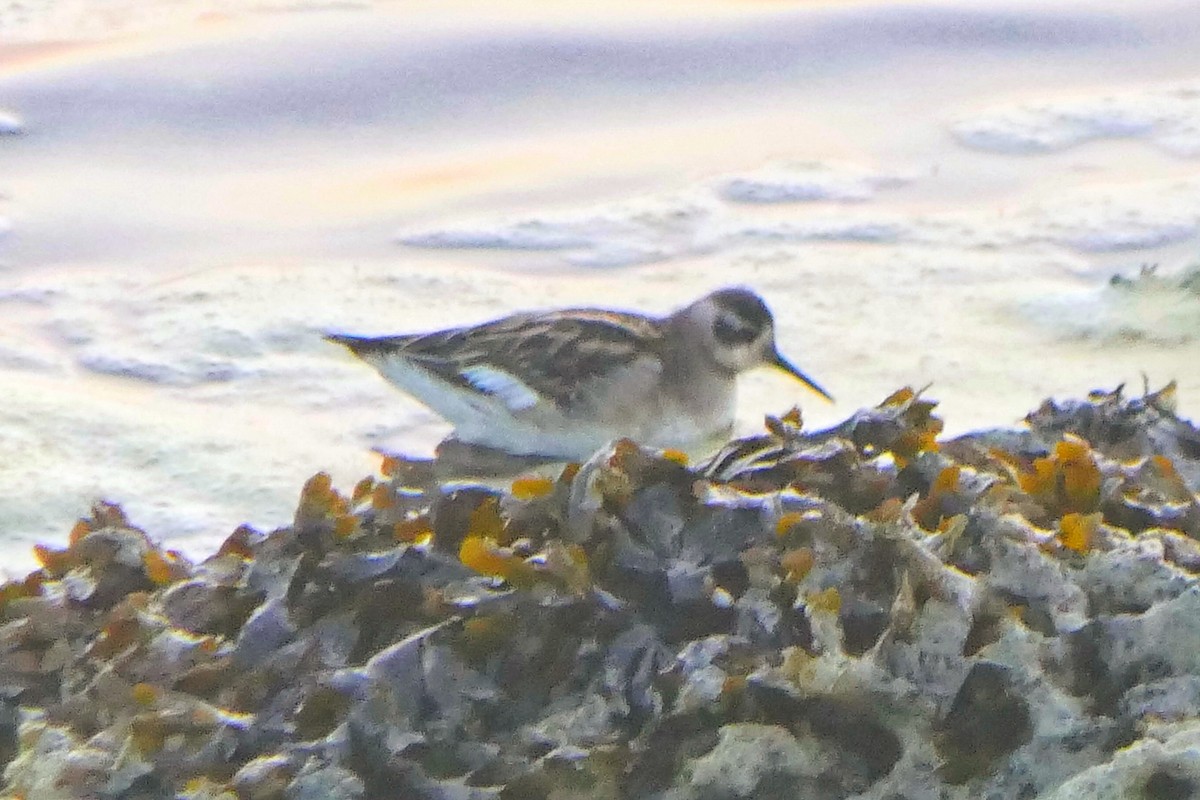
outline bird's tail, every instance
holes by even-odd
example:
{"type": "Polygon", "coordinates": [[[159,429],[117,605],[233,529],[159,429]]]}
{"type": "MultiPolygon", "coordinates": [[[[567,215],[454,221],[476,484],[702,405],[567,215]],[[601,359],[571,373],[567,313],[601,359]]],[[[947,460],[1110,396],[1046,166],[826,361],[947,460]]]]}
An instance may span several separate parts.
{"type": "Polygon", "coordinates": [[[346,334],[332,333],[323,333],[323,339],[346,347],[353,353],[360,356],[372,349],[371,344],[377,340],[370,337],[364,337],[346,334]]]}
{"type": "Polygon", "coordinates": [[[404,335],[374,337],[335,333],[322,334],[326,340],[346,347],[355,355],[372,363],[395,356],[411,341],[413,337],[404,335]]]}

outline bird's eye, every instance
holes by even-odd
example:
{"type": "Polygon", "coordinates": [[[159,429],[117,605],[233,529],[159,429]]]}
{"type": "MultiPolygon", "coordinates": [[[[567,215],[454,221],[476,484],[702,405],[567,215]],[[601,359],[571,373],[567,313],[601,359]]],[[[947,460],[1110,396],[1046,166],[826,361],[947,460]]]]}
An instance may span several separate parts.
{"type": "Polygon", "coordinates": [[[713,322],[713,335],[718,342],[727,345],[745,345],[755,340],[760,332],[759,328],[732,314],[720,314],[713,322]]]}

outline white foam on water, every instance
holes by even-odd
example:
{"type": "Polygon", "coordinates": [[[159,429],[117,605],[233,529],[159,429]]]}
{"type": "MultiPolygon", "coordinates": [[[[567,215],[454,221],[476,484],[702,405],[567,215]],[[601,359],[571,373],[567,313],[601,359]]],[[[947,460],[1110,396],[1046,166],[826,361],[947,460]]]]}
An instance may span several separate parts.
{"type": "Polygon", "coordinates": [[[734,202],[755,203],[829,202],[859,202],[872,199],[878,191],[902,187],[912,180],[911,176],[877,173],[849,165],[810,162],[805,164],[777,165],[717,180],[717,190],[724,199],[734,202]]]}
{"type": "Polygon", "coordinates": [[[1161,270],[1150,264],[1128,275],[1116,275],[1106,285],[1025,300],[1021,309],[1032,320],[1057,334],[1075,337],[1081,341],[1112,347],[1150,345],[1166,352],[1177,351],[1185,358],[1200,339],[1200,259],[1192,267],[1179,270],[1161,270]]]}
{"type": "Polygon", "coordinates": [[[1023,154],[1051,152],[1075,147],[1088,142],[1106,139],[1125,139],[1142,141],[1173,155],[1188,157],[1200,156],[1200,84],[1192,83],[1126,93],[1070,99],[1044,103],[1003,107],[982,112],[952,124],[953,134],[967,146],[997,152],[1023,154]]]}
{"type": "Polygon", "coordinates": [[[632,266],[700,254],[713,245],[706,238],[705,230],[715,224],[713,203],[705,198],[688,196],[645,198],[548,216],[539,215],[493,222],[480,222],[448,229],[435,229],[399,234],[399,242],[412,247],[461,249],[487,249],[561,252],[566,263],[580,266],[603,267],[632,266]]]}
{"type": "Polygon", "coordinates": [[[0,109],[0,136],[9,135],[16,135],[24,132],[24,125],[19,117],[0,109]]]}

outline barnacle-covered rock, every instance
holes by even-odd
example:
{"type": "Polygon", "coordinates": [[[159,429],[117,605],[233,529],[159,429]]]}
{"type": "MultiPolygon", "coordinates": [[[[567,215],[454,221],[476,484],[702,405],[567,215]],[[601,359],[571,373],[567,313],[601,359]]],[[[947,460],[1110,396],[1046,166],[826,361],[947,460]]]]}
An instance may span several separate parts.
{"type": "Polygon", "coordinates": [[[1200,694],[1200,432],[1174,414],[1172,387],[1137,399],[1105,391],[1079,401],[1044,403],[1021,430],[983,431],[943,441],[935,402],[906,388],[827,431],[806,431],[796,410],[767,421],[765,433],[728,443],[703,463],[619,440],[581,465],[519,464],[524,473],[480,483],[446,480],[454,452],[431,462],[389,457],[380,472],[344,491],[320,473],[303,486],[293,524],[265,533],[242,526],[200,564],[158,546],[115,506],[101,503],[70,533],[66,547],[38,546],[41,569],[0,588],[0,752],[5,794],[32,798],[161,797],[273,800],[393,797],[466,800],[757,798],[1173,798],[1194,795],[1200,782],[1194,766],[1200,694]]]}
{"type": "Polygon", "coordinates": [[[1110,760],[1084,770],[1043,796],[1044,800],[1073,800],[1077,798],[1093,798],[1097,800],[1115,800],[1126,798],[1146,798],[1150,800],[1171,800],[1194,797],[1200,792],[1200,760],[1196,755],[1200,748],[1200,726],[1193,723],[1174,731],[1157,732],[1115,752],[1110,760]]]}
{"type": "Polygon", "coordinates": [[[816,795],[830,796],[825,773],[832,772],[836,761],[829,747],[812,738],[798,740],[782,726],[750,723],[724,725],[719,731],[719,740],[713,749],[683,766],[682,786],[664,794],[664,800],[687,800],[716,797],[779,800],[816,795]]]}

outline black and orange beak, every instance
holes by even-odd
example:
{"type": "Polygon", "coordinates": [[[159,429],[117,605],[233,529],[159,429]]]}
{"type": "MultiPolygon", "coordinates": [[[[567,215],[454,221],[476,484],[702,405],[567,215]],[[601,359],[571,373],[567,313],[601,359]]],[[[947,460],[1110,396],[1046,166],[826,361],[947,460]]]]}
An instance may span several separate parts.
{"type": "Polygon", "coordinates": [[[834,398],[823,388],[780,354],[776,352],[770,365],[782,370],[803,383],[815,392],[830,402],[834,402],[834,398]]]}

